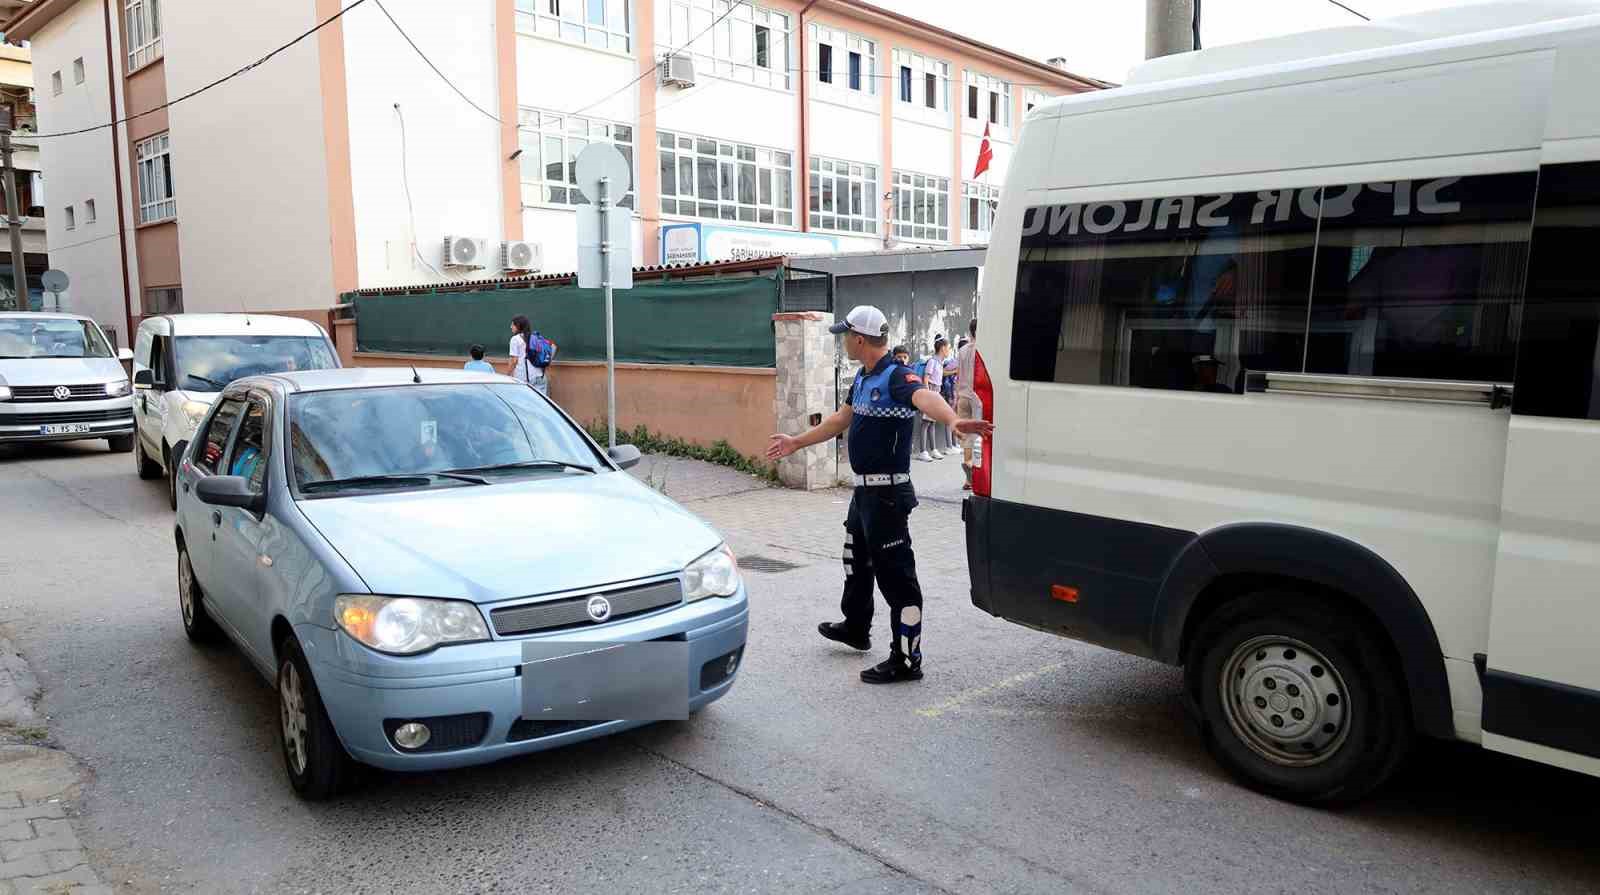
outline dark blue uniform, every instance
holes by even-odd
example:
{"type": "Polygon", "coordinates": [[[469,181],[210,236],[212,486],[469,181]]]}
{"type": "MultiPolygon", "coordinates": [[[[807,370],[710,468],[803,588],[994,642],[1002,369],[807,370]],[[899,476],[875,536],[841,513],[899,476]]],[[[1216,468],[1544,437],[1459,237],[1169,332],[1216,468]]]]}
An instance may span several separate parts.
{"type": "Polygon", "coordinates": [[[916,574],[907,517],[918,503],[909,476],[912,435],[917,413],[911,399],[924,385],[918,375],[886,354],[873,369],[859,371],[850,391],[852,414],[847,441],[852,470],[859,476],[890,476],[889,483],[856,486],[847,516],[844,561],[846,577],[841,605],[847,631],[862,636],[869,635],[874,611],[873,590],[874,577],[891,611],[892,657],[919,668],[922,595],[916,574]],[[894,475],[908,480],[893,484],[894,475]]]}

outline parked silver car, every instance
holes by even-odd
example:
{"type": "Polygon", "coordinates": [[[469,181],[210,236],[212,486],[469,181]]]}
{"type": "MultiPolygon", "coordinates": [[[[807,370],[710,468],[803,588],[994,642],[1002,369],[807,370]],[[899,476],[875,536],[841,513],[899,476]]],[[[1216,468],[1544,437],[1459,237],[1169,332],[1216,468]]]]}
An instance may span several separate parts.
{"type": "Polygon", "coordinates": [[[120,362],[133,358],[127,348],[115,353],[97,323],[86,317],[59,313],[17,312],[0,314],[0,443],[106,439],[114,452],[132,451],[134,427],[130,381],[120,362]]]}
{"type": "Polygon", "coordinates": [[[461,371],[345,369],[249,377],[224,388],[178,468],[178,586],[183,625],[193,640],[225,632],[278,688],[284,758],[291,785],[306,798],[324,798],[339,789],[354,761],[398,770],[443,768],[484,762],[612,733],[664,718],[682,718],[729,692],[745,646],[749,606],[735,560],[718,534],[692,514],[621,470],[640,459],[632,446],[602,451],[551,401],[506,377],[461,371]]]}

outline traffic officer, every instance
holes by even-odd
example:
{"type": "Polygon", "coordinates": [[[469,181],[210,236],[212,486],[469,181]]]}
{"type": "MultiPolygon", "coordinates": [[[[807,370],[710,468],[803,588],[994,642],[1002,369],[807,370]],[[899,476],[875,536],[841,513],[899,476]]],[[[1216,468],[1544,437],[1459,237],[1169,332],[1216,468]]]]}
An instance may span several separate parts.
{"type": "Polygon", "coordinates": [[[886,315],[873,306],[858,306],[829,331],[843,337],[846,356],[862,365],[852,384],[849,401],[818,425],[799,435],[774,434],[766,456],[774,461],[809,446],[829,441],[848,431],[848,446],[855,488],[845,523],[844,561],[846,576],[841,604],[844,621],[819,624],[821,636],[863,651],[870,650],[874,576],[891,612],[891,646],[889,660],[861,672],[862,681],[877,684],[921,679],[922,600],[908,528],[908,515],[917,504],[909,473],[913,429],[918,411],[964,435],[989,435],[993,425],[982,420],[961,420],[937,392],[923,387],[921,376],[889,355],[886,315]]]}

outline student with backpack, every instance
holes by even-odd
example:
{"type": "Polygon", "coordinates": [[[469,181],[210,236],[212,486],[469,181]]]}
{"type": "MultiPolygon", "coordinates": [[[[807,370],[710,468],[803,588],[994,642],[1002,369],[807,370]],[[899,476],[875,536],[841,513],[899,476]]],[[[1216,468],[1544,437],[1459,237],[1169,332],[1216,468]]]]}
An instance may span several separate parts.
{"type": "Polygon", "coordinates": [[[511,320],[512,335],[509,346],[510,364],[506,375],[523,382],[548,397],[548,369],[556,354],[556,344],[532,328],[526,316],[518,315],[511,320]]]}

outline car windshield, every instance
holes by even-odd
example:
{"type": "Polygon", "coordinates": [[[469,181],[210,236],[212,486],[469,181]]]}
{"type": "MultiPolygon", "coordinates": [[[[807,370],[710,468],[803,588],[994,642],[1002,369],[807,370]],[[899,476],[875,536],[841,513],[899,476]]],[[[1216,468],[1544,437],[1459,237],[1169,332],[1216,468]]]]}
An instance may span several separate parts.
{"type": "Polygon", "coordinates": [[[307,496],[389,487],[452,487],[495,482],[498,478],[600,470],[604,465],[584,437],[550,405],[524,385],[508,384],[414,385],[302,393],[290,396],[290,438],[295,484],[307,496]]]}
{"type": "Polygon", "coordinates": [[[78,358],[82,357],[105,358],[112,357],[111,349],[97,327],[91,321],[59,318],[0,317],[0,358],[78,358]]]}
{"type": "Polygon", "coordinates": [[[330,369],[338,365],[326,340],[319,336],[210,335],[206,336],[181,336],[175,339],[175,360],[178,373],[178,387],[189,391],[218,392],[234,380],[248,376],[298,370],[330,369]]]}

